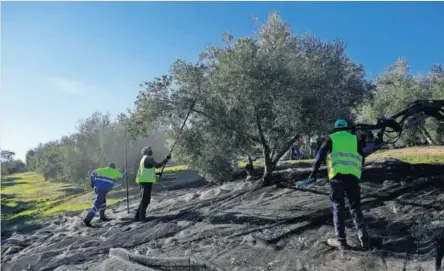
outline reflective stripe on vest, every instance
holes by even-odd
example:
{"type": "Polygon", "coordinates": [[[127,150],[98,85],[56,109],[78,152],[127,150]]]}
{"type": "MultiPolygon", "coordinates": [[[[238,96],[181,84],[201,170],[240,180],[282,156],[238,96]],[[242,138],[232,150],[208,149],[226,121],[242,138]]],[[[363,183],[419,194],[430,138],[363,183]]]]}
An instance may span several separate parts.
{"type": "Polygon", "coordinates": [[[118,178],[122,178],[122,174],[118,169],[108,168],[100,168],[96,170],[95,171],[94,182],[96,187],[112,187],[115,183],[118,178]]]}
{"type": "Polygon", "coordinates": [[[100,181],[109,183],[114,184],[115,181],[113,179],[107,178],[108,177],[98,175],[95,179],[95,181],[100,181]]]}
{"type": "Polygon", "coordinates": [[[338,174],[350,174],[355,176],[360,179],[362,170],[362,156],[358,152],[358,141],[356,136],[348,132],[344,131],[340,131],[330,135],[332,142],[332,152],[328,155],[327,160],[328,175],[329,179],[333,178],[338,174]]]}
{"type": "Polygon", "coordinates": [[[156,181],[156,176],[155,167],[148,169],[144,167],[144,162],[147,157],[148,156],[143,156],[139,165],[138,174],[137,172],[136,182],[139,183],[155,183],[156,181]]]}

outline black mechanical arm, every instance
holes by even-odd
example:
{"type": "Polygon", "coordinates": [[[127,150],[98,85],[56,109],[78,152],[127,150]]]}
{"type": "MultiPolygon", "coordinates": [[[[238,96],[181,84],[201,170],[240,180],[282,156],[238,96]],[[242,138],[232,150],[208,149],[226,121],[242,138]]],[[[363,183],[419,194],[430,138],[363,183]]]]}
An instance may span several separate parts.
{"type": "Polygon", "coordinates": [[[350,127],[353,133],[366,139],[367,144],[364,150],[364,157],[366,157],[383,146],[389,144],[393,144],[397,142],[401,136],[402,132],[411,128],[422,124],[427,118],[432,117],[440,121],[444,122],[444,100],[418,100],[408,105],[404,110],[403,110],[389,117],[379,117],[376,124],[357,124],[351,127],[350,127]]]}

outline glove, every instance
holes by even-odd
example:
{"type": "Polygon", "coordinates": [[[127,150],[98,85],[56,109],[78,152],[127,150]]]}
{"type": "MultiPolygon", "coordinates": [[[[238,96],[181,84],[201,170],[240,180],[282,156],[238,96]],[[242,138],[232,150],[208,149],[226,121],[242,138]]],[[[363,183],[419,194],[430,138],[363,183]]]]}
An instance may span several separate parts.
{"type": "Polygon", "coordinates": [[[166,157],[167,160],[170,160],[171,158],[171,154],[168,154],[166,157]]]}
{"type": "Polygon", "coordinates": [[[299,188],[307,185],[314,182],[315,180],[314,178],[310,177],[309,178],[303,181],[297,182],[295,185],[295,187],[299,188]]]}

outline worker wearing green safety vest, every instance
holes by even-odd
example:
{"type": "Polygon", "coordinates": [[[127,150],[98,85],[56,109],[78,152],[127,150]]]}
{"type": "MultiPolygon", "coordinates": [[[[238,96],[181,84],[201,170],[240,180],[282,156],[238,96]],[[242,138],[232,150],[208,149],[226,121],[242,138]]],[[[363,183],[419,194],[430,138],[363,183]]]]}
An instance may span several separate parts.
{"type": "Polygon", "coordinates": [[[152,183],[156,182],[157,178],[156,177],[156,173],[155,168],[146,168],[144,167],[144,163],[146,159],[149,156],[144,155],[140,162],[138,171],[137,173],[136,182],[140,184],[143,183],[152,183]]]}
{"type": "Polygon", "coordinates": [[[357,150],[358,150],[358,141],[355,135],[353,135],[346,131],[339,131],[330,135],[332,143],[332,148],[331,152],[327,155],[327,160],[328,178],[332,179],[338,174],[347,174],[352,175],[359,179],[361,178],[362,161],[362,157],[357,150]]]}
{"type": "Polygon", "coordinates": [[[116,167],[114,163],[110,162],[107,167],[97,169],[92,172],[90,176],[91,187],[93,188],[96,195],[92,208],[84,219],[83,221],[86,226],[91,227],[91,221],[95,215],[99,210],[100,220],[105,221],[109,219],[105,216],[106,204],[106,197],[108,193],[113,187],[116,181],[126,176],[126,171],[122,174],[116,167]]]}
{"type": "Polygon", "coordinates": [[[335,131],[327,137],[318,152],[314,161],[312,172],[308,179],[297,184],[297,186],[306,185],[316,181],[316,174],[323,160],[327,159],[328,178],[330,183],[331,189],[330,197],[333,207],[333,219],[335,228],[336,238],[332,238],[328,239],[328,244],[343,249],[348,248],[345,232],[344,219],[345,200],[344,195],[348,198],[350,209],[354,223],[358,231],[358,237],[361,243],[362,247],[367,248],[369,245],[369,239],[364,220],[360,204],[360,198],[361,196],[359,182],[362,174],[363,156],[363,149],[365,145],[365,140],[358,139],[357,136],[349,132],[348,123],[344,120],[340,119],[335,122],[335,131]]]}
{"type": "Polygon", "coordinates": [[[171,159],[171,155],[167,155],[167,157],[160,163],[158,163],[154,160],[152,148],[149,146],[142,149],[142,154],[143,156],[140,162],[139,167],[136,178],[136,182],[141,186],[142,190],[142,198],[135,215],[135,221],[141,221],[145,220],[146,212],[147,207],[150,203],[151,198],[152,186],[157,180],[156,172],[155,169],[161,167],[165,164],[171,159]]]}
{"type": "Polygon", "coordinates": [[[313,158],[316,156],[317,146],[317,139],[318,137],[316,136],[314,136],[310,138],[310,157],[313,158]]]}

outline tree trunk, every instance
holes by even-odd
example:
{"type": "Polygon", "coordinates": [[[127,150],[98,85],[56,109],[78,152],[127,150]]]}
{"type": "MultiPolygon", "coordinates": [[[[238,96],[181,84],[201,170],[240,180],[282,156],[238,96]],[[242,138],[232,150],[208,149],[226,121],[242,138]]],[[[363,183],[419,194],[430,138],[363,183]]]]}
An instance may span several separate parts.
{"type": "Polygon", "coordinates": [[[269,186],[273,184],[273,170],[274,166],[270,155],[269,151],[267,152],[264,147],[264,153],[263,151],[265,163],[263,181],[263,186],[269,186]]]}
{"type": "Polygon", "coordinates": [[[424,127],[419,127],[422,132],[422,133],[429,145],[437,145],[432,138],[428,132],[424,127]]]}
{"type": "Polygon", "coordinates": [[[269,186],[273,184],[273,177],[272,172],[274,167],[273,160],[271,156],[270,146],[268,144],[265,138],[260,120],[259,115],[256,114],[256,123],[260,140],[261,143],[263,148],[263,154],[265,162],[264,174],[263,179],[262,186],[269,186]]]}
{"type": "Polygon", "coordinates": [[[272,162],[276,165],[282,156],[289,151],[289,150],[295,141],[301,136],[298,135],[296,135],[288,141],[285,145],[283,149],[274,156],[272,162]]]}

